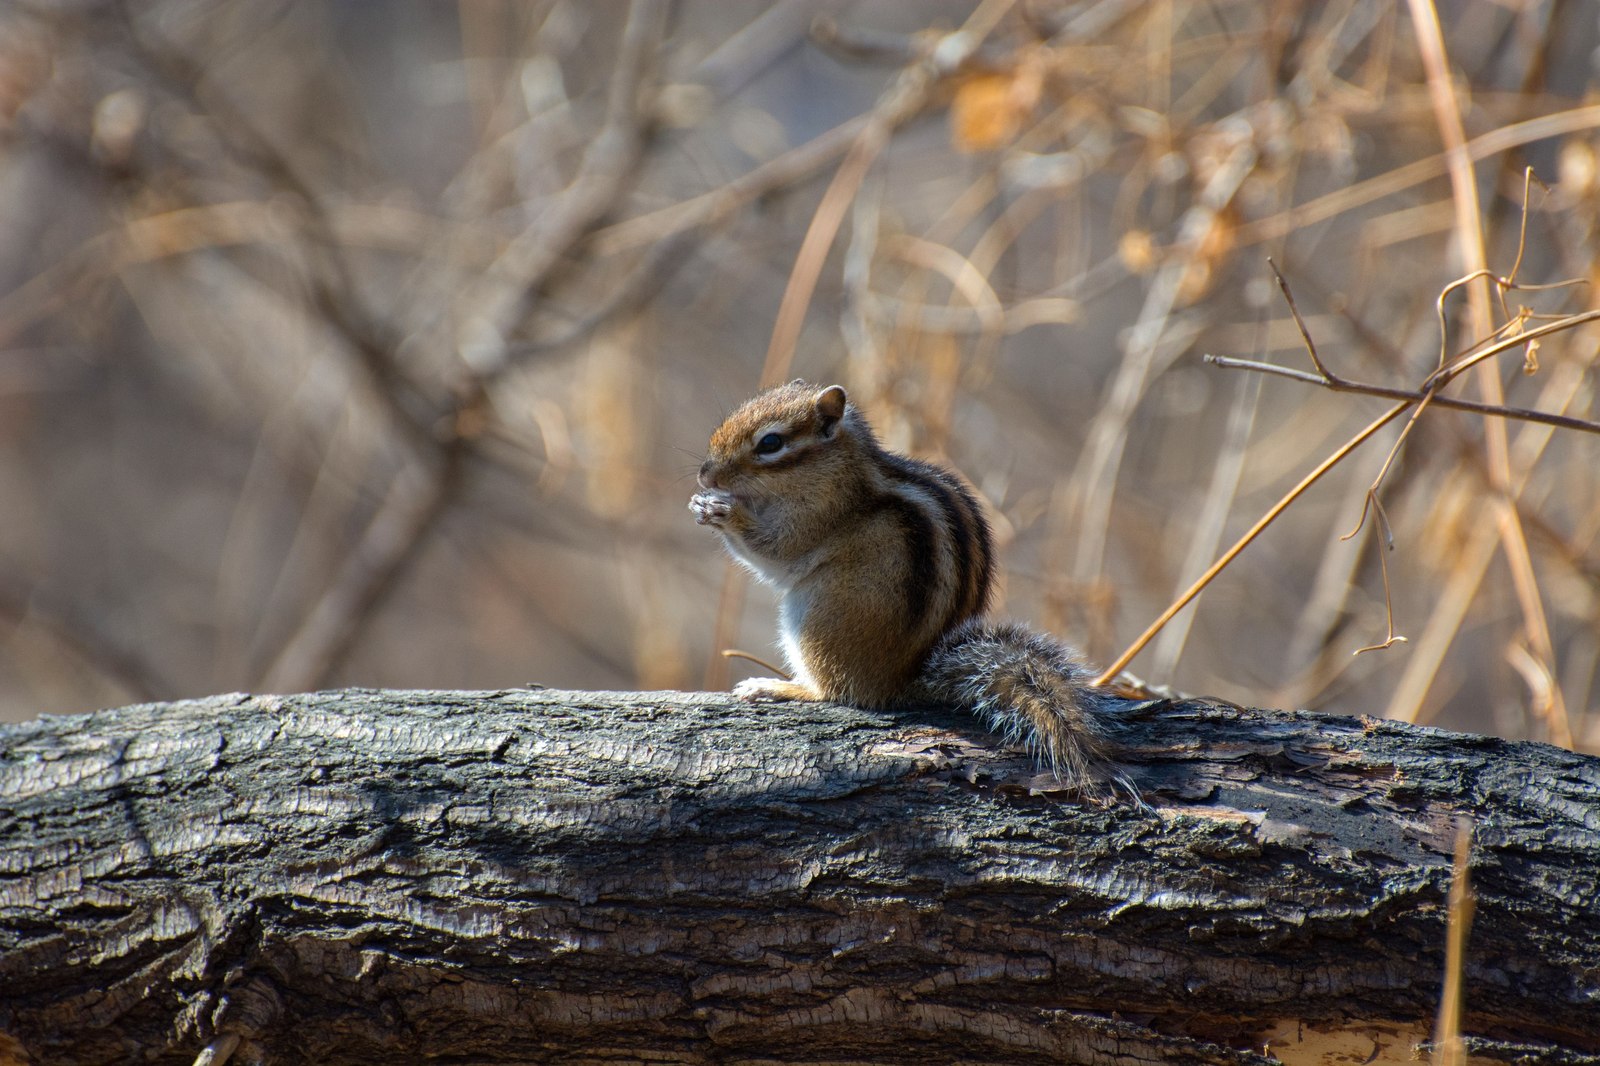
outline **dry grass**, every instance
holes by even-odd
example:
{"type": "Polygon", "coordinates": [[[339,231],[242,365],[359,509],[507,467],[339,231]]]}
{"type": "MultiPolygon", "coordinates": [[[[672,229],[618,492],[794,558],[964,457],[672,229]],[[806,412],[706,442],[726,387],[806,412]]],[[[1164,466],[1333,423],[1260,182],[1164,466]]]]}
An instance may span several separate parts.
{"type": "Polygon", "coordinates": [[[683,509],[700,447],[720,415],[762,382],[797,375],[844,382],[894,445],[958,464],[991,502],[1005,548],[1005,610],[1059,630],[1108,665],[1188,587],[1204,589],[1130,666],[1148,679],[1255,704],[1311,705],[1600,748],[1600,441],[1596,441],[1593,253],[1600,208],[1600,104],[1584,95],[1599,28],[1573,4],[1321,3],[654,3],[263,4],[11,5],[0,28],[0,345],[0,711],[11,717],[210,691],[342,684],[684,686],[727,681],[724,646],[765,653],[772,626],[764,594],[746,595],[683,509]],[[1265,515],[1274,518],[1218,574],[1196,580],[1265,515]]]}
{"type": "Polygon", "coordinates": [[[1435,1026],[1431,1060],[1434,1066],[1465,1066],[1467,1055],[1462,1038],[1461,1023],[1464,1007],[1465,961],[1475,902],[1470,881],[1470,867],[1473,827],[1470,819],[1463,817],[1458,819],[1451,879],[1447,902],[1448,916],[1445,967],[1440,1003],[1435,1026]]]}

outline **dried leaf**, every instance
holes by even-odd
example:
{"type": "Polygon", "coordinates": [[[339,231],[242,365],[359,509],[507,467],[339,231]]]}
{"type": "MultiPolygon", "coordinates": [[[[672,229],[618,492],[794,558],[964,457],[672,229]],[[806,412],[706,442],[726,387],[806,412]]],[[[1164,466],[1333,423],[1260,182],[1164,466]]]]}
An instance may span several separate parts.
{"type": "Polygon", "coordinates": [[[1039,52],[1035,50],[1024,55],[1012,70],[1004,73],[985,73],[969,75],[957,85],[950,111],[952,145],[958,150],[970,153],[998,148],[1014,139],[1039,101],[1043,80],[1039,52]]]}
{"type": "Polygon", "coordinates": [[[1147,230],[1129,230],[1123,234],[1119,241],[1118,250],[1120,258],[1131,273],[1141,275],[1152,269],[1156,261],[1156,252],[1153,238],[1147,230]]]}

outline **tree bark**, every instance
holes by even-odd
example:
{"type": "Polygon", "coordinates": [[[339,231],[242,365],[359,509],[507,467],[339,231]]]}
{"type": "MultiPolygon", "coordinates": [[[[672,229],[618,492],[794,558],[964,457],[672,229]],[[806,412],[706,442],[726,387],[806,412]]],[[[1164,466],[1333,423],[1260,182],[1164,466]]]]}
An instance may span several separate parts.
{"type": "Polygon", "coordinates": [[[360,1063],[435,1057],[453,1062],[1266,1062],[1263,1051],[1290,1061],[1406,1061],[1431,1031],[1443,980],[1447,893],[1458,817],[1473,821],[1470,878],[1478,899],[1465,959],[1464,1033],[1483,1061],[1600,1062],[1600,760],[1553,748],[1364,719],[1239,709],[1206,701],[1159,704],[1136,714],[1127,765],[1149,805],[1089,802],[1060,792],[962,716],[943,711],[891,714],[826,705],[751,705],[721,694],[518,691],[487,693],[352,691],[293,696],[227,696],[43,720],[0,730],[0,1064],[197,1061],[360,1063]]]}

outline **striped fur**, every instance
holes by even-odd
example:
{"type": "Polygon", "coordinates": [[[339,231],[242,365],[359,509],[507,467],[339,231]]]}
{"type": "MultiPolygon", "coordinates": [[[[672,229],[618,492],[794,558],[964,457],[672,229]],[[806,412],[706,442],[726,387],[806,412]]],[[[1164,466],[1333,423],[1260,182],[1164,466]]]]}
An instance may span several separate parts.
{"type": "Polygon", "coordinates": [[[952,608],[945,620],[945,628],[986,609],[992,586],[994,566],[991,531],[979,504],[967,486],[950,473],[930,464],[920,462],[882,450],[874,438],[872,457],[886,481],[902,493],[910,489],[933,501],[942,519],[938,524],[948,541],[944,548],[949,557],[948,576],[941,570],[940,579],[951,581],[953,596],[952,608]]]}
{"type": "Polygon", "coordinates": [[[744,682],[736,691],[754,697],[834,700],[861,706],[886,707],[931,701],[964,706],[1009,741],[1023,743],[1062,780],[1081,785],[1092,783],[1110,745],[1109,724],[1088,684],[1088,672],[1063,645],[1018,625],[983,623],[994,577],[994,554],[989,526],[973,490],[954,472],[887,451],[841,388],[820,388],[799,381],[759,394],[731,415],[715,433],[690,506],[701,523],[715,527],[733,556],[780,593],[780,640],[795,680],[744,682]]]}

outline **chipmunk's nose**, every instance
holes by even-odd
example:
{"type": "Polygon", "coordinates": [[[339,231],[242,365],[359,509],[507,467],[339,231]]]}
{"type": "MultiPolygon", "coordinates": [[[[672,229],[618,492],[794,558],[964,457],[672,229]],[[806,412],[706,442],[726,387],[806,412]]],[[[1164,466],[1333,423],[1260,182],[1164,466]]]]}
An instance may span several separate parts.
{"type": "Polygon", "coordinates": [[[718,488],[715,481],[713,460],[707,459],[700,465],[698,476],[698,482],[701,487],[708,490],[718,488]]]}

